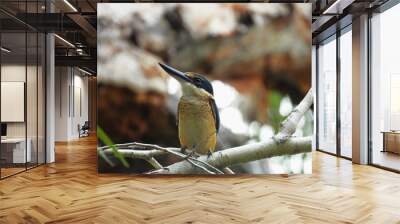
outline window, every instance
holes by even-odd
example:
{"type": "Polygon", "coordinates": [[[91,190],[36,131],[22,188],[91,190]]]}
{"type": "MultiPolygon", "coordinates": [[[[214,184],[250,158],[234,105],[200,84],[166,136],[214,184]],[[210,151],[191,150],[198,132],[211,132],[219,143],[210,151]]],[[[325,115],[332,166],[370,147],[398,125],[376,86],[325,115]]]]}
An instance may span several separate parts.
{"type": "Polygon", "coordinates": [[[352,158],[352,37],[351,26],[350,26],[343,31],[340,37],[340,154],[345,157],[352,158]]]}
{"type": "Polygon", "coordinates": [[[332,153],[336,153],[336,40],[336,36],[333,36],[324,43],[320,44],[318,48],[318,84],[318,115],[319,119],[318,126],[318,149],[324,151],[332,153]]]}
{"type": "Polygon", "coordinates": [[[398,30],[398,23],[400,20],[400,5],[397,5],[379,14],[375,14],[371,19],[371,54],[371,95],[370,99],[371,109],[370,113],[371,127],[370,131],[372,143],[371,154],[373,164],[393,169],[400,170],[400,108],[398,96],[400,96],[400,65],[399,61],[400,43],[400,33],[398,30]]]}

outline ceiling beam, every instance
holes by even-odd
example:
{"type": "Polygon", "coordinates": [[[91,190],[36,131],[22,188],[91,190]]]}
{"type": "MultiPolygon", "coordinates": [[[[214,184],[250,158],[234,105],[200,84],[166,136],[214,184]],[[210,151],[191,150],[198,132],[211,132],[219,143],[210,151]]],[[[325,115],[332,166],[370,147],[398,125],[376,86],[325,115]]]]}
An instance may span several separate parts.
{"type": "Polygon", "coordinates": [[[91,25],[86,18],[81,15],[82,14],[76,13],[70,13],[72,14],[67,14],[67,16],[83,29],[91,38],[96,38],[97,33],[96,28],[91,25]]]}
{"type": "Polygon", "coordinates": [[[355,1],[356,0],[336,0],[326,8],[323,12],[323,14],[342,14],[344,10],[345,9],[355,1]]]}
{"type": "Polygon", "coordinates": [[[16,17],[20,20],[27,24],[28,24],[32,27],[36,28],[38,30],[45,32],[52,32],[75,31],[80,31],[83,29],[67,16],[65,14],[57,13],[18,13],[16,17]]]}
{"type": "Polygon", "coordinates": [[[323,25],[325,25],[336,16],[320,16],[317,20],[312,23],[312,28],[311,26],[312,33],[315,33],[325,26],[323,25]]]}
{"type": "Polygon", "coordinates": [[[96,58],[89,56],[55,56],[55,65],[58,66],[70,66],[83,67],[87,67],[91,69],[92,71],[96,71],[97,63],[97,62],[96,58]]]}

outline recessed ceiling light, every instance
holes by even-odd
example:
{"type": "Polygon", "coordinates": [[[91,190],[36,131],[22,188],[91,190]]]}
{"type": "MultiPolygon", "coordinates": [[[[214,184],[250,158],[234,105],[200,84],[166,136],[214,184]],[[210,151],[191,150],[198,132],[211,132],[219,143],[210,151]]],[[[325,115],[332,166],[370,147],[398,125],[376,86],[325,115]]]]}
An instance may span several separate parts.
{"type": "Polygon", "coordinates": [[[69,2],[67,1],[69,0],[64,0],[64,3],[68,5],[74,12],[78,12],[78,10],[69,2]]]}
{"type": "Polygon", "coordinates": [[[1,49],[0,47],[1,51],[3,51],[7,53],[10,53],[12,51],[4,47],[1,47],[1,49]]]}
{"type": "Polygon", "coordinates": [[[94,75],[93,74],[85,70],[78,67],[78,71],[79,70],[84,73],[90,76],[94,75]]]}
{"type": "Polygon", "coordinates": [[[74,45],[70,42],[60,36],[56,34],[53,35],[68,45],[73,48],[75,48],[75,45],[74,45]]]}

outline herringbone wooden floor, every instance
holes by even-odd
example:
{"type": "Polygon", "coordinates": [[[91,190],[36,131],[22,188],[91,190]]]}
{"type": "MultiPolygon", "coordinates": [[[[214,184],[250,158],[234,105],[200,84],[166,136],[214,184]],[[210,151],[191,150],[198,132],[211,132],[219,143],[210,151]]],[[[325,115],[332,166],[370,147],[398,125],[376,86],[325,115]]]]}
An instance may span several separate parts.
{"type": "Polygon", "coordinates": [[[400,175],[368,166],[353,165],[348,161],[318,152],[314,153],[313,175],[275,176],[205,177],[139,177],[124,175],[98,175],[96,171],[96,160],[95,139],[91,137],[78,142],[57,145],[57,163],[40,167],[7,179],[0,181],[0,223],[175,223],[375,223],[400,223],[400,175]]]}

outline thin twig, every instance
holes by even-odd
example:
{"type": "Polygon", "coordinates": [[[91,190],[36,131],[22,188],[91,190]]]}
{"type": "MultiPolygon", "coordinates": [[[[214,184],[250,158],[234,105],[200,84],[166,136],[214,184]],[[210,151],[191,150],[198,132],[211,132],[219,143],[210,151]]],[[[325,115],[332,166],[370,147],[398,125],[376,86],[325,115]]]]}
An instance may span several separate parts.
{"type": "Polygon", "coordinates": [[[223,168],[224,173],[227,174],[236,174],[228,167],[224,167],[226,168],[223,168]]]}
{"type": "Polygon", "coordinates": [[[195,164],[192,160],[191,158],[186,158],[186,160],[194,166],[199,168],[203,170],[207,173],[211,174],[215,174],[215,172],[211,171],[204,167],[198,164],[195,164]]]}
{"type": "Polygon", "coordinates": [[[99,150],[98,151],[99,156],[103,158],[110,166],[114,167],[115,165],[106,155],[104,152],[105,151],[99,150]]]}
{"type": "MultiPolygon", "coordinates": [[[[215,174],[215,172],[213,172],[204,167],[194,163],[194,162],[188,159],[185,160],[193,166],[201,169],[207,173],[210,174],[215,174]]],[[[157,174],[162,173],[166,170],[168,170],[167,168],[163,167],[160,168],[160,169],[149,172],[146,174],[157,174]]]]}
{"type": "Polygon", "coordinates": [[[154,157],[150,157],[152,158],[145,160],[152,165],[155,169],[162,169],[163,167],[154,157]]]}
{"type": "MultiPolygon", "coordinates": [[[[133,142],[129,142],[131,143],[125,143],[112,145],[114,146],[119,148],[119,149],[140,147],[146,149],[150,148],[155,149],[159,149],[160,146],[159,146],[148,144],[133,142]]],[[[105,145],[107,146],[98,147],[99,150],[103,150],[113,147],[111,146],[105,145]]],[[[180,148],[178,148],[168,147],[168,149],[175,151],[180,151],[180,148]]]]}

